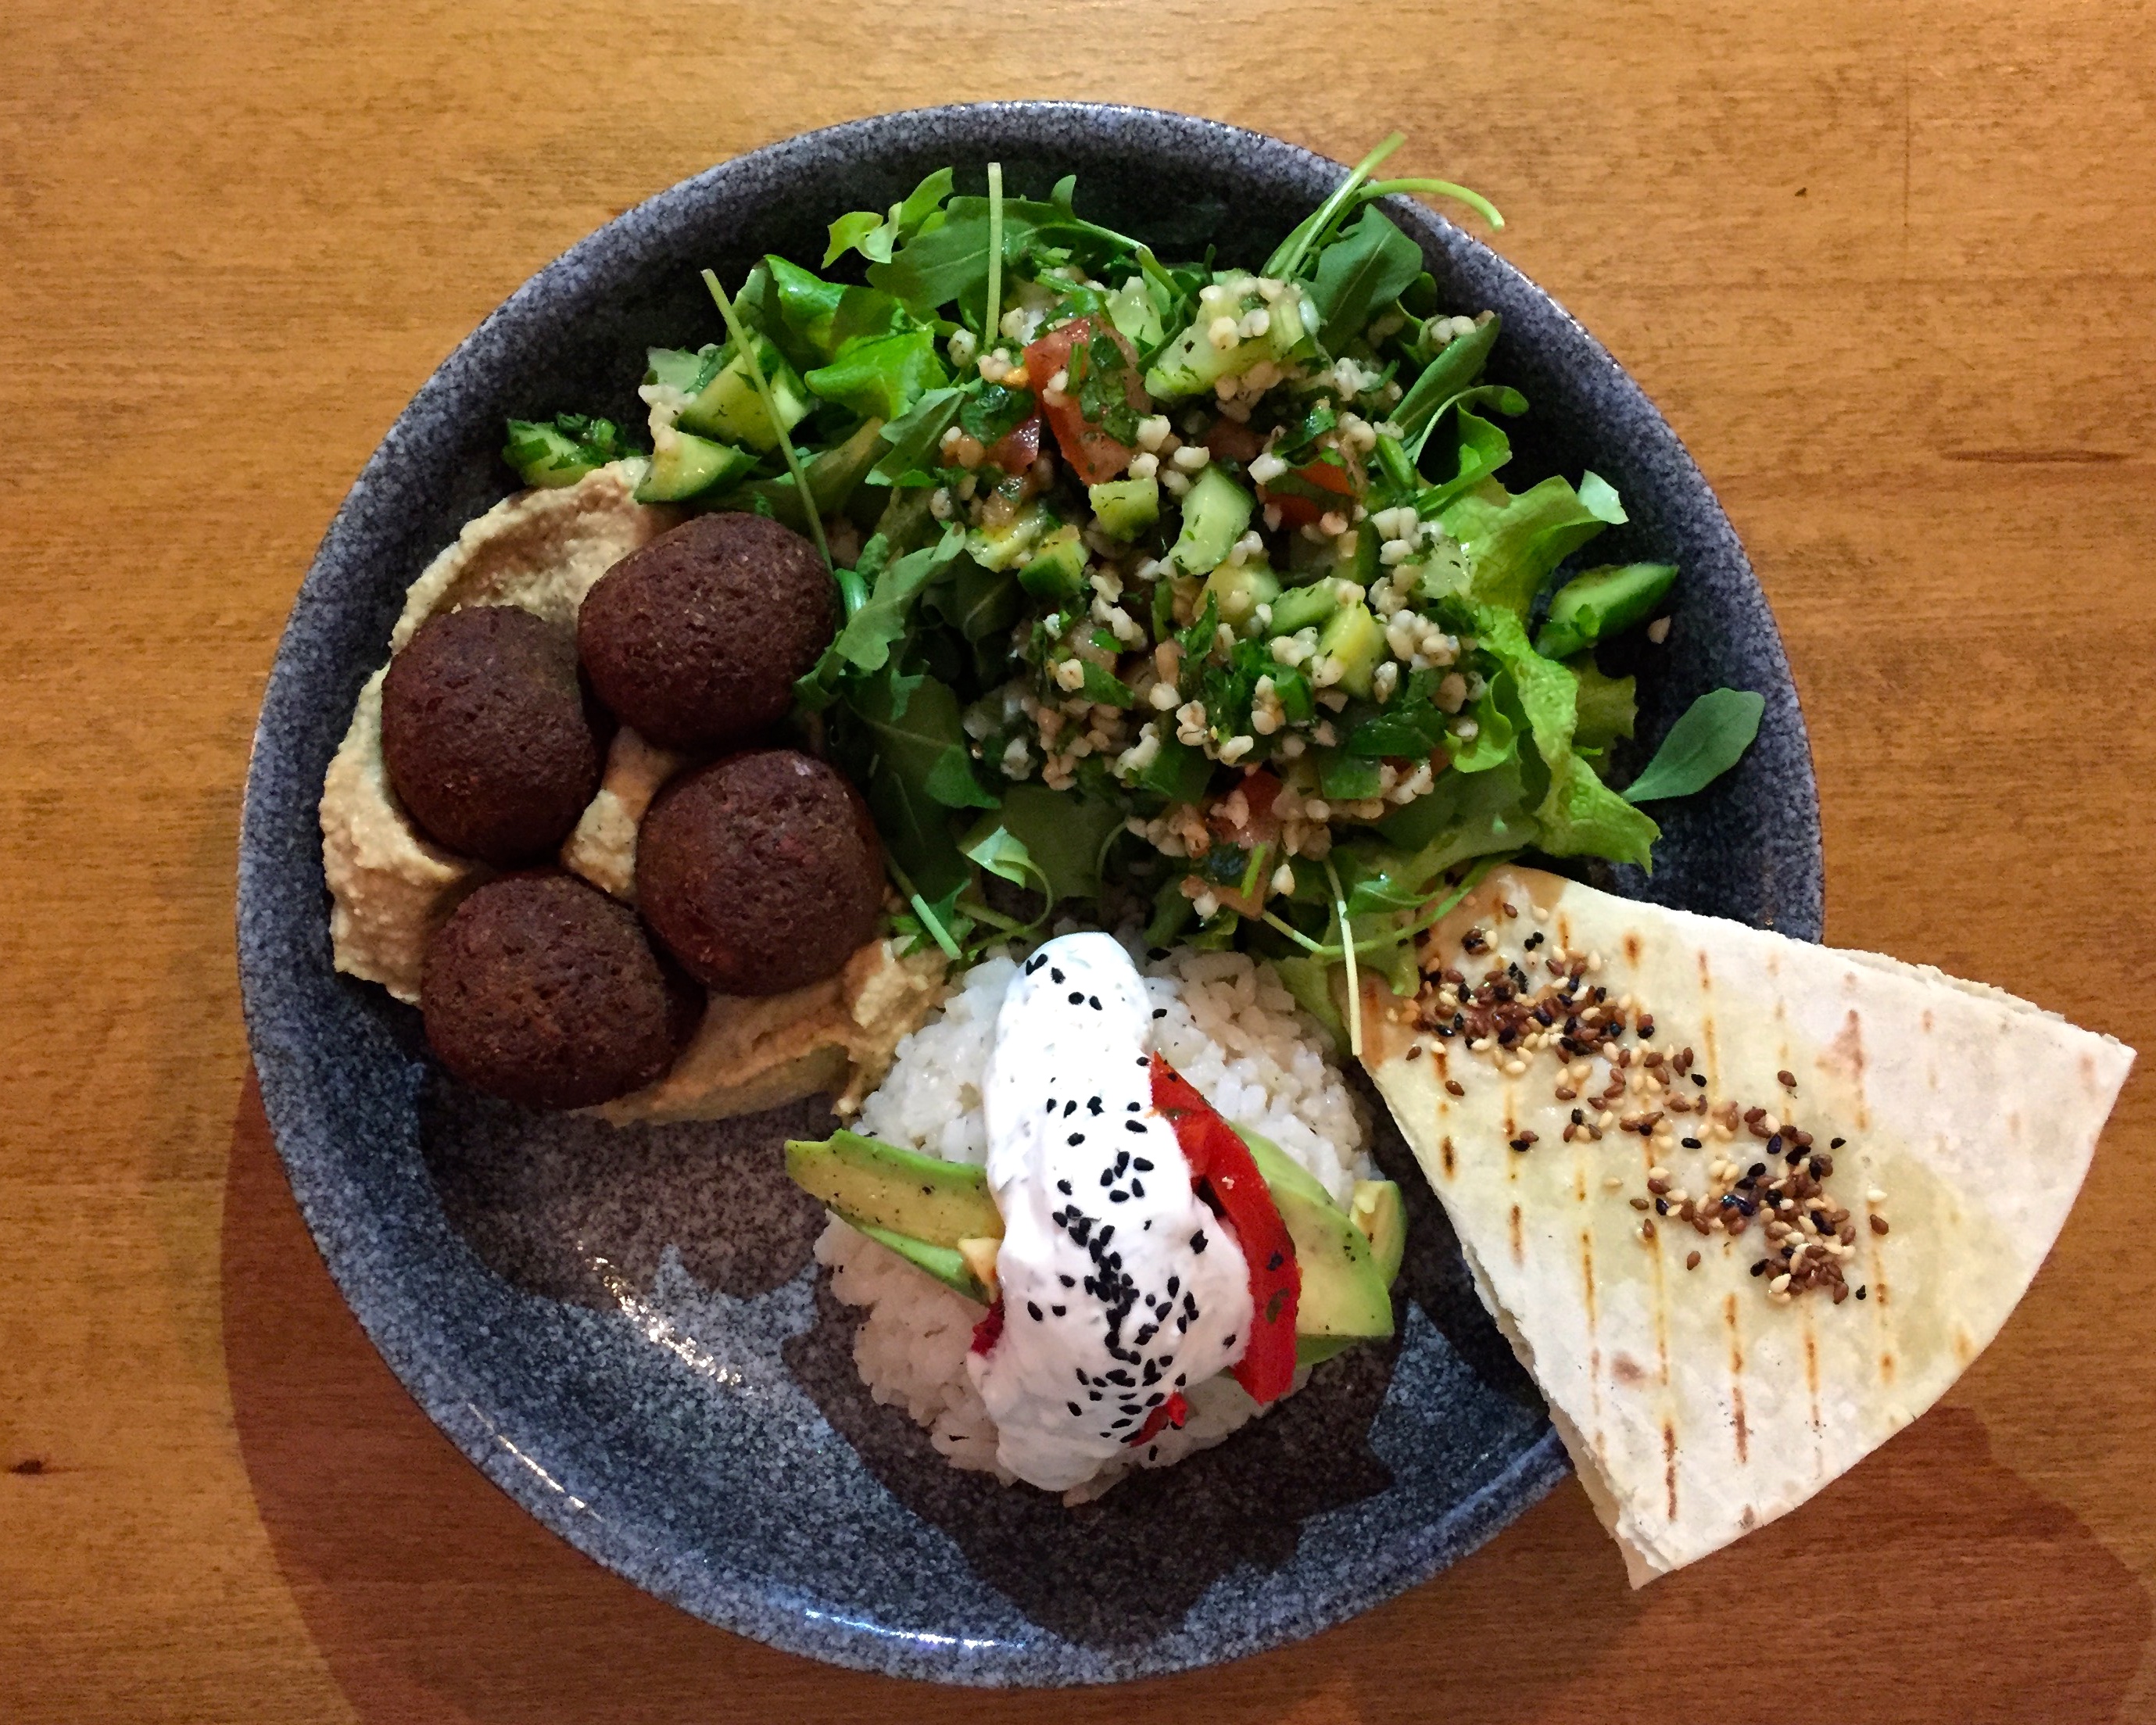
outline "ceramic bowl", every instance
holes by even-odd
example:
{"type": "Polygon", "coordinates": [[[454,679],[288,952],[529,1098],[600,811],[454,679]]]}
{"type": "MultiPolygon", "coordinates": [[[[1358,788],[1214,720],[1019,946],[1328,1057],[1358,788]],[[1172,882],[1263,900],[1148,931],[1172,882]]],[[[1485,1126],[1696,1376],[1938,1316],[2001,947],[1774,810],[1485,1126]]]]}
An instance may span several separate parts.
{"type": "MultiPolygon", "coordinates": [[[[714,167],[629,211],[536,275],[479,327],[419,390],[352,488],[299,592],[265,695],[249,780],[239,873],[239,943],[245,1012],[265,1104],[295,1194],[336,1281],[389,1365],[443,1431],[513,1499],[592,1558],[709,1622],[818,1659],[914,1677],[1003,1686],[1106,1681],[1208,1665],[1309,1635],[1421,1582],[1476,1547],[1548,1489],[1566,1465],[1538,1399],[1474,1296],[1445,1222],[1389,1132],[1378,1153],[1415,1199],[1398,1340],[1322,1367],[1307,1389],[1228,1444],[1071,1513],[1048,1496],[948,1469],[901,1411],[873,1404],[852,1369],[850,1317],[820,1283],[808,1251],[822,1218],[778,1170],[778,1142],[826,1128],[820,1101],[723,1125],[630,1130],[520,1113],[448,1082],[427,1059],[415,1013],[331,970],[316,809],[325,770],[411,579],[460,526],[512,488],[499,455],[504,418],[594,409],[636,424],[643,350],[717,335],[698,269],[737,280],[763,251],[815,259],[834,215],[888,204],[944,163],[972,185],[998,159],[1012,190],[1037,196],[1074,171],[1081,211],[1178,254],[1256,261],[1341,179],[1341,166],[1274,138],[1178,115],[1096,105],[1011,103],[891,114],[792,138],[714,167]]],[[[1573,319],[1486,246],[1412,203],[1389,211],[1423,247],[1448,307],[1503,314],[1491,373],[1530,398],[1510,481],[1592,467],[1619,487],[1631,518],[1595,552],[1680,563],[1671,636],[1643,670],[1642,740],[1650,743],[1697,693],[1722,683],[1758,690],[1768,701],[1758,742],[1742,766],[1701,797],[1656,809],[1666,826],[1653,879],[1614,870],[1616,889],[1817,937],[1822,870],[1809,746],[1773,619],[1729,524],[1684,448],[1630,378],[1573,319]]]]}

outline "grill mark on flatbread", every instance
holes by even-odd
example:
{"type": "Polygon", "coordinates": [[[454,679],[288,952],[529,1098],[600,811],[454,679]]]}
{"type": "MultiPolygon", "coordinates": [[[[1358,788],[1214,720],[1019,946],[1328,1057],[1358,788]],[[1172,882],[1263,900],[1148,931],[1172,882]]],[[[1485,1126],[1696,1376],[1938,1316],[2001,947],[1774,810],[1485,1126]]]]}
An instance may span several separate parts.
{"type": "Polygon", "coordinates": [[[1440,1147],[1442,1165],[1445,1174],[1449,1180],[1456,1173],[1454,1140],[1448,1135],[1442,1137],[1440,1147]]]}
{"type": "Polygon", "coordinates": [[[1677,1517],[1676,1437],[1673,1425],[1666,1417],[1661,1426],[1666,1460],[1665,1476],[1668,1519],[1674,1523],[1677,1517]]]}
{"type": "Polygon", "coordinates": [[[1524,1264],[1521,1208],[1517,1203],[1511,1206],[1509,1228],[1511,1252],[1515,1263],[1524,1264]]]}
{"type": "Polygon", "coordinates": [[[1598,1326],[1594,1258],[1591,1230],[1583,1228],[1581,1236],[1584,1316],[1590,1337],[1595,1333],[1598,1326]]]}
{"type": "Polygon", "coordinates": [[[1738,1296],[1733,1292],[1724,1296],[1723,1316],[1729,1338],[1730,1392],[1737,1457],[1741,1465],[1748,1461],[1748,1431],[1740,1380],[1744,1370],[1744,1356],[1738,1317],[1738,1296]]]}
{"type": "Polygon", "coordinates": [[[1809,1422],[1815,1439],[1815,1450],[1824,1440],[1824,1429],[1819,1399],[1820,1378],[1816,1338],[1811,1308],[1807,1305],[1802,1313],[1805,1374],[1809,1400],[1809,1422]]]}
{"type": "Polygon", "coordinates": [[[1628,931],[1624,938],[1624,947],[1627,959],[1635,969],[1640,963],[1641,957],[1641,946],[1637,933],[1628,931]]]}
{"type": "Polygon", "coordinates": [[[1732,1403],[1736,1454],[1740,1465],[1748,1465],[1748,1430],[1742,1387],[1732,1384],[1732,1403]]]}
{"type": "Polygon", "coordinates": [[[1628,1387],[1637,1387],[1649,1381],[1645,1369],[1628,1354],[1620,1351],[1612,1355],[1611,1362],[1611,1376],[1617,1384],[1628,1387]]]}

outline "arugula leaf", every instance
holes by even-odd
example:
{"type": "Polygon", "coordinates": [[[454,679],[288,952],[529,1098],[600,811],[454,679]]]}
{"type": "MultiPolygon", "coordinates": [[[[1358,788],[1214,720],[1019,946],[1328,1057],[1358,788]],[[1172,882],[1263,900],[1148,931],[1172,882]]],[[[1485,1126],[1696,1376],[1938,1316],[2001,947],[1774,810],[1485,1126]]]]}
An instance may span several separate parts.
{"type": "Polygon", "coordinates": [[[874,261],[889,261],[894,236],[886,218],[873,211],[855,211],[842,216],[829,223],[828,247],[822,259],[822,267],[829,267],[848,251],[857,250],[874,261]]]}
{"type": "Polygon", "coordinates": [[[1443,405],[1473,385],[1481,376],[1501,331],[1502,319],[1494,316],[1470,333],[1455,338],[1433,358],[1408,389],[1389,417],[1401,428],[1404,440],[1412,445],[1423,434],[1443,405]]]}
{"type": "Polygon", "coordinates": [[[829,225],[829,244],[821,263],[827,268],[848,250],[857,250],[874,262],[889,262],[896,246],[911,238],[937,216],[952,187],[953,172],[947,166],[927,176],[910,195],[887,214],[867,211],[849,213],[829,225]]]}
{"type": "Polygon", "coordinates": [[[925,393],[947,385],[948,378],[936,353],[933,331],[916,329],[886,335],[851,337],[839,347],[832,363],[804,374],[803,382],[820,398],[839,403],[865,417],[890,420],[900,418],[925,393]]]}
{"type": "MultiPolygon", "coordinates": [[[[1506,388],[1484,386],[1455,397],[1448,440],[1455,473],[1450,479],[1417,492],[1414,501],[1419,512],[1425,516],[1440,516],[1450,504],[1491,477],[1512,459],[1510,439],[1499,426],[1468,410],[1468,404],[1485,397],[1500,411],[1514,415],[1527,410],[1526,398],[1506,388]]],[[[1419,463],[1424,455],[1423,444],[1407,453],[1410,461],[1419,463]]],[[[1425,441],[1443,419],[1442,413],[1424,432],[1425,441]]]]}
{"type": "Polygon", "coordinates": [[[866,475],[867,483],[889,486],[910,472],[932,466],[944,433],[963,411],[966,393],[962,388],[946,387],[928,389],[920,395],[904,413],[884,425],[880,436],[889,447],[866,475]]]}
{"type": "Polygon", "coordinates": [[[1013,571],[990,569],[969,556],[957,559],[952,568],[952,581],[930,594],[937,613],[969,643],[1004,643],[1024,608],[1024,591],[1013,571]]]}
{"type": "Polygon", "coordinates": [[[1467,548],[1473,568],[1472,593],[1480,600],[1504,606],[1524,619],[1548,576],[1564,558],[1609,525],[1620,524],[1626,519],[1612,487],[1589,473],[1577,492],[1563,477],[1553,476],[1517,495],[1480,487],[1454,500],[1437,517],[1445,531],[1467,548]]]}
{"type": "Polygon", "coordinates": [[[1568,754],[1560,768],[1553,765],[1549,788],[1535,815],[1539,826],[1538,847],[1552,855],[1593,855],[1651,870],[1651,846],[1660,830],[1654,821],[1602,783],[1587,761],[1568,754]]]}
{"type": "Polygon", "coordinates": [[[1365,206],[1359,219],[1318,254],[1315,277],[1308,291],[1320,317],[1318,340],[1327,352],[1337,352],[1367,324],[1373,312],[1409,288],[1424,269],[1421,249],[1378,209],[1365,206]]]}
{"type": "Polygon", "coordinates": [[[901,953],[908,955],[939,946],[955,963],[964,956],[967,944],[977,925],[973,918],[959,908],[960,895],[972,884],[969,877],[963,877],[932,901],[917,893],[912,896],[912,911],[900,912],[892,918],[893,937],[905,942],[901,953]]]}
{"type": "MultiPolygon", "coordinates": [[[[951,198],[941,223],[924,228],[886,263],[871,264],[866,273],[872,285],[896,295],[921,319],[931,319],[941,307],[957,301],[963,315],[985,303],[991,244],[988,198],[968,196],[951,198]]],[[[1096,265],[1119,258],[1134,259],[1148,276],[1167,277],[1148,249],[1138,241],[1078,217],[1066,203],[1007,198],[999,199],[1003,259],[1007,264],[1050,245],[1069,246],[1096,265]]]]}
{"type": "Polygon", "coordinates": [[[844,711],[858,723],[860,761],[854,775],[862,788],[885,844],[916,890],[934,899],[968,881],[971,874],[952,834],[948,806],[936,797],[927,785],[932,774],[955,752],[959,771],[966,770],[965,738],[955,697],[947,686],[927,677],[901,674],[893,661],[877,672],[848,685],[844,711]]]}
{"type": "MultiPolygon", "coordinates": [[[[883,420],[871,417],[848,435],[844,442],[828,448],[808,464],[804,475],[819,516],[840,511],[851,499],[882,447],[880,436],[883,420]]],[[[773,517],[801,531],[809,526],[791,472],[737,486],[716,502],[722,508],[751,511],[773,517]]]]}
{"type": "Polygon", "coordinates": [[[1049,896],[1049,882],[1032,856],[1028,846],[1007,829],[1000,809],[986,815],[961,839],[962,852],[972,861],[987,871],[1021,887],[1038,888],[1049,896]]]}
{"type": "Polygon", "coordinates": [[[1023,845],[1045,883],[1051,903],[1070,898],[1091,899],[1100,891],[1099,863],[1110,838],[1122,828],[1123,810],[1113,801],[1071,792],[1059,792],[1031,781],[1010,787],[1003,801],[1002,826],[1023,845]]]}
{"type": "Polygon", "coordinates": [[[1720,688],[1701,696],[1677,721],[1645,768],[1623,794],[1630,803],[1687,795],[1699,790],[1737,763],[1756,737],[1765,702],[1757,692],[1720,688]]]}
{"type": "Polygon", "coordinates": [[[963,529],[952,526],[936,546],[916,550],[896,559],[877,572],[869,601],[847,621],[829,650],[840,660],[859,670],[871,672],[880,670],[890,659],[891,647],[904,638],[916,598],[930,579],[959,554],[966,541],[963,529]]]}
{"type": "Polygon", "coordinates": [[[1648,617],[1676,578],[1676,566],[1666,563],[1635,563],[1587,570],[1565,583],[1553,598],[1547,619],[1537,638],[1540,649],[1553,657],[1566,657],[1628,629],[1648,617]]]}

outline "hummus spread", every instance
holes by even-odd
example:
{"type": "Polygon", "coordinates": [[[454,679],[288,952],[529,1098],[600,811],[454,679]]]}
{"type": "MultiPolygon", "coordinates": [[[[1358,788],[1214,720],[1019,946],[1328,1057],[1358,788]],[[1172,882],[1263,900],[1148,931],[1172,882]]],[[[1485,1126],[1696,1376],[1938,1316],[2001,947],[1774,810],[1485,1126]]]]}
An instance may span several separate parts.
{"type": "MultiPolygon", "coordinates": [[[[822,1090],[841,1091],[840,1111],[850,1112],[886,1071],[897,1043],[942,999],[944,968],[940,953],[901,958],[886,941],[858,950],[839,975],[786,994],[765,998],[713,997],[697,1036],[662,1081],[596,1111],[615,1122],[719,1118],[758,1110],[822,1090]]],[[[485,863],[446,852],[421,834],[396,799],[381,749],[381,701],[386,665],[362,687],[346,734],[326,776],[321,812],[335,967],[417,1004],[427,940],[465,895],[496,873],[485,863]]],[[[680,521],[680,511],[634,501],[640,463],[614,463],[569,486],[521,492],[469,524],[413,584],[390,639],[393,655],[434,612],[483,604],[514,604],[565,626],[572,625],[585,593],[616,562],[680,521]]],[[[686,762],[622,727],[611,747],[601,788],[562,850],[563,865],[618,897],[633,899],[636,829],[654,795],[686,762]]]]}
{"type": "Polygon", "coordinates": [[[625,725],[618,729],[609,751],[600,788],[559,853],[563,865],[618,898],[634,904],[637,829],[657,792],[687,762],[687,757],[659,747],[625,725]]]}

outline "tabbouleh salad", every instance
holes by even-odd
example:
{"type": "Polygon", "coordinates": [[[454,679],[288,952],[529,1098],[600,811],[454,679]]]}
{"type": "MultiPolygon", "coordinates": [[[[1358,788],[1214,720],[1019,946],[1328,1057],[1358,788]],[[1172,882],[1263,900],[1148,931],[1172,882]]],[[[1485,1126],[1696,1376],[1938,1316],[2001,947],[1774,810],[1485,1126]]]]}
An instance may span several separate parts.
{"type": "MultiPolygon", "coordinates": [[[[1441,194],[1502,221],[1476,194],[1438,180],[1375,180],[1385,141],[1257,268],[1159,259],[1145,244],[1079,216],[1069,176],[1039,200],[1009,195],[992,164],[984,195],[961,194],[945,168],[888,210],[841,216],[819,269],[767,255],[732,295],[706,272],[727,338],[694,350],[653,349],[644,383],[651,449],[639,498],[768,514],[811,533],[845,598],[846,622],[797,692],[796,726],[864,791],[887,849],[901,937],[957,958],[1042,932],[1057,904],[1084,900],[1100,926],[1143,921],[1150,944],[1243,948],[1270,959],[1303,1005],[1359,1045],[1353,985],[1342,1025],[1329,973],[1372,968],[1413,993],[1415,936],[1496,860],[1524,850],[1647,865],[1658,827],[1639,803],[1695,790],[1735,762],[1758,729],[1760,697],[1725,689],[1702,697],[1627,792],[1604,782],[1609,747],[1634,728],[1634,682],[1598,669],[1596,644],[1659,619],[1676,569],[1658,562],[1587,568],[1548,591],[1568,559],[1625,514],[1615,490],[1593,472],[1507,490],[1506,419],[1527,410],[1518,392],[1484,375],[1502,328],[1494,313],[1444,306],[1419,246],[1378,205],[1398,193],[1441,194]]],[[[562,485],[636,451],[609,421],[566,414],[550,423],[512,422],[506,455],[531,485],[562,485]]]]}

